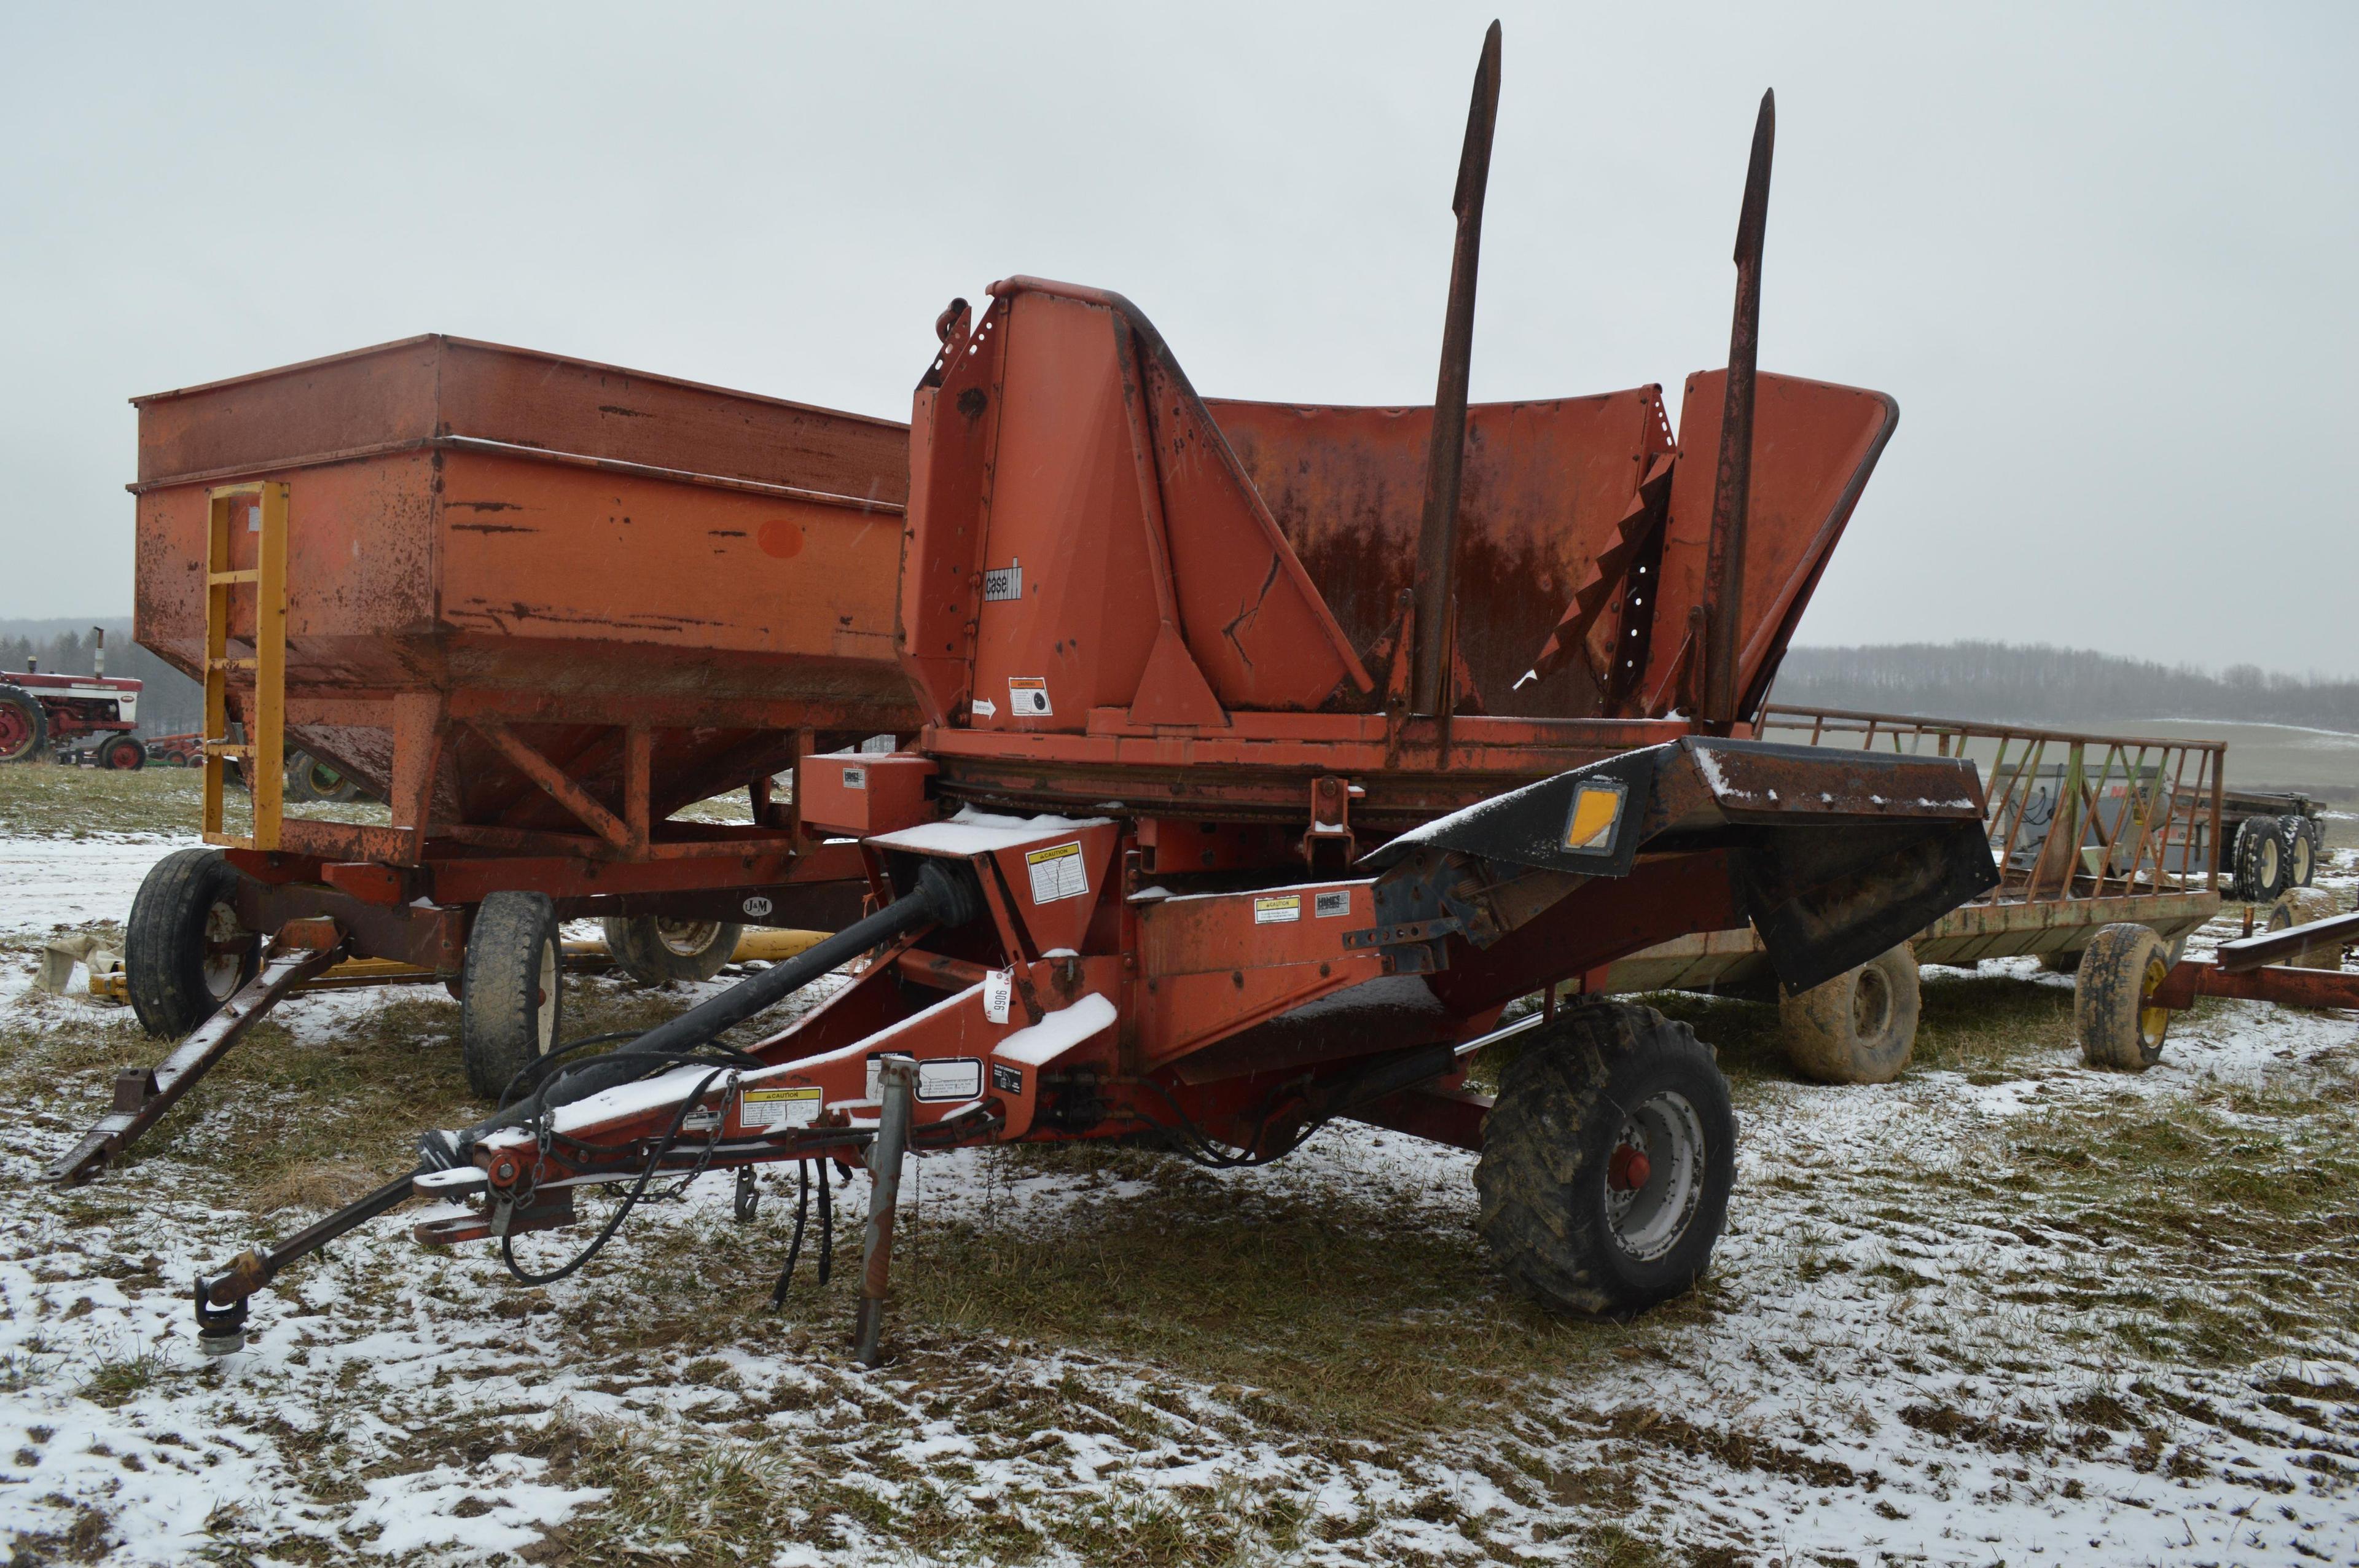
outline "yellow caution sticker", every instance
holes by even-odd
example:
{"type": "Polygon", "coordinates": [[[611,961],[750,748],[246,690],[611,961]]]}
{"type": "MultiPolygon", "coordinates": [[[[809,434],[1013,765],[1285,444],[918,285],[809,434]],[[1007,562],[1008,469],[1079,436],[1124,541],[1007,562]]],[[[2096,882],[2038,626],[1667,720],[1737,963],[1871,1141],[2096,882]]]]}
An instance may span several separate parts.
{"type": "Polygon", "coordinates": [[[815,1122],[822,1108],[822,1090],[816,1086],[745,1089],[739,1097],[739,1120],[745,1130],[810,1125],[815,1122]]]}
{"type": "Polygon", "coordinates": [[[1037,905],[1088,893],[1082,847],[1078,840],[1027,852],[1026,858],[1030,881],[1031,900],[1037,905]]]}
{"type": "Polygon", "coordinates": [[[1582,784],[1577,787],[1565,829],[1562,847],[1571,852],[1609,854],[1614,850],[1616,827],[1626,794],[1626,786],[1616,780],[1582,784]]]}
{"type": "Polygon", "coordinates": [[[1254,903],[1254,920],[1256,925],[1296,922],[1301,918],[1302,899],[1299,894],[1256,896],[1254,903]]]}

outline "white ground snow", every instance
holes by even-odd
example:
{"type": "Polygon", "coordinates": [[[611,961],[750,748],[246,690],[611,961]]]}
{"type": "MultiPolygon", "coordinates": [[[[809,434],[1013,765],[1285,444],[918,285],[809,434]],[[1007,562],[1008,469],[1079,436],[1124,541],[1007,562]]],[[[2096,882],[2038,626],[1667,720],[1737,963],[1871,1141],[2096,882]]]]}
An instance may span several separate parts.
{"type": "Polygon", "coordinates": [[[0,935],[49,935],[53,929],[78,929],[103,921],[119,925],[128,917],[131,900],[147,871],[166,852],[202,842],[194,836],[174,837],[141,834],[99,834],[82,838],[0,838],[0,935]]]}
{"type": "MultiPolygon", "coordinates": [[[[2006,1176],[2025,1129],[2061,1110],[2178,1106],[2237,1090],[2311,1091],[2357,1072],[2352,1018],[2223,1004],[2177,1032],[2161,1066],[2137,1078],[2086,1072],[2063,1053],[2003,1082],[1926,1070],[1881,1089],[1756,1083],[1743,1095],[1743,1174],[1703,1305],[1668,1329],[1633,1330],[1627,1352],[1533,1384],[1468,1427],[1387,1447],[1305,1441],[1245,1422],[1255,1392],[1094,1352],[908,1330],[905,1360],[873,1373],[849,1364],[832,1331],[641,1346],[592,1346],[571,1328],[597,1322],[615,1272],[654,1253],[734,1281],[776,1268],[776,1248],[734,1240],[725,1179],[635,1221],[613,1257],[545,1292],[519,1298],[486,1251],[429,1255],[385,1222],[258,1297],[250,1348],[216,1363],[193,1354],[187,1284],[227,1259],[260,1222],[208,1203],[218,1173],[162,1155],[104,1180],[97,1207],[33,1180],[95,1107],[62,1096],[7,1123],[0,1155],[13,1198],[0,1213],[0,1542],[17,1531],[19,1561],[65,1560],[84,1546],[114,1564],[341,1559],[474,1563],[524,1550],[607,1506],[525,1437],[613,1421],[660,1446],[697,1439],[766,1465],[780,1453],[836,1454],[835,1481],[905,1505],[945,1465],[962,1477],[940,1504],[953,1512],[1137,1508],[1138,1498],[1288,1495],[1321,1521],[1290,1554],[1300,1562],[1574,1561],[1577,1527],[1618,1521],[1679,1563],[2359,1563],[2359,1344],[2346,1303],[2287,1330],[2288,1357],[2265,1366],[2170,1364],[2080,1331],[2141,1292],[2203,1290],[2062,1214],[1926,1204],[1929,1176],[2006,1176]],[[940,1375],[962,1360],[962,1372],[1064,1412],[1019,1448],[998,1441],[940,1375]],[[1612,1473],[1624,1489],[1583,1494],[1580,1478],[1612,1473]]],[[[168,841],[13,841],[0,850],[0,917],[20,946],[0,957],[0,1015],[18,1033],[89,1022],[92,1005],[28,992],[29,936],[58,924],[123,918],[138,878],[168,841]]],[[[1283,1203],[1407,1214],[1443,1235],[1472,1224],[1471,1156],[1364,1130],[1331,1130],[1283,1165],[1230,1175],[1241,1211],[1283,1203]]],[[[926,1160],[911,1194],[912,1229],[981,1219],[1051,1229],[1108,1193],[1055,1174],[983,1177],[987,1154],[926,1160]]],[[[842,1521],[823,1540],[779,1540],[774,1563],[908,1562],[922,1554],[842,1521]]],[[[298,1041],[325,1040],[384,993],[302,998],[280,1013],[298,1041]]],[[[649,1524],[648,1561],[685,1550],[649,1524]]],[[[115,1010],[127,1057],[153,1050],[115,1010]]],[[[2330,880],[2359,884],[2346,852],[2330,880]]],[[[2316,1245],[2347,1249],[2351,1227],[2316,1245]]]]}

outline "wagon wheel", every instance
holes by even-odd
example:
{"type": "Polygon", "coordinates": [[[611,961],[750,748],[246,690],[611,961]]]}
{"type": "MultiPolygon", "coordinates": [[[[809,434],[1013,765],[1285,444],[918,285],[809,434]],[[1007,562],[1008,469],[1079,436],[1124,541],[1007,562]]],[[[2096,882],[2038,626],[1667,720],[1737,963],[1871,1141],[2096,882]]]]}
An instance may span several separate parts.
{"type": "Polygon", "coordinates": [[[2236,838],[2236,867],[2234,892],[2235,897],[2248,903],[2267,903],[2282,891],[2283,858],[2277,818],[2264,816],[2245,819],[2239,827],[2236,838]]]}
{"type": "Polygon", "coordinates": [[[1801,993],[1778,1000],[1781,1033],[1788,1061],[1806,1076],[1829,1084],[1878,1084],[1895,1080],[1909,1063],[1920,1012],[1920,979],[1911,946],[1904,943],[1874,959],[1801,993]]]}
{"type": "Polygon", "coordinates": [[[1503,1271],[1527,1293],[1553,1311],[1624,1315],[1682,1293],[1701,1274],[1721,1232],[1734,1173],[1734,1118],[1725,1080],[1690,1028],[1635,1004],[1591,1004],[1564,1014],[1508,1065],[1486,1126],[1475,1179],[1480,1197],[1478,1227],[1503,1271]]]}
{"type": "Polygon", "coordinates": [[[602,923],[608,949],[619,967],[644,986],[658,987],[675,981],[699,981],[710,979],[729,962],[743,932],[736,923],[636,916],[605,918],[602,923]]]}
{"type": "Polygon", "coordinates": [[[0,684],[0,763],[34,760],[41,755],[47,737],[47,718],[38,702],[21,687],[11,684],[0,684]]]}
{"type": "Polygon", "coordinates": [[[2286,870],[2285,880],[2287,889],[2306,887],[2312,884],[2316,870],[2316,855],[2309,819],[2299,814],[2281,817],[2280,849],[2286,870]]]}
{"type": "Polygon", "coordinates": [[[209,1017],[258,968],[262,937],[240,923],[234,903],[242,875],[214,849],[189,849],[168,854],[150,870],[135,897],[126,931],[125,967],[128,995],[141,1024],[152,1034],[177,1040],[209,1017]]]}
{"type": "Polygon", "coordinates": [[[496,1101],[519,1072],[549,1051],[555,1040],[562,1010],[562,956],[560,927],[553,903],[546,894],[504,890],[488,895],[479,908],[467,939],[461,991],[462,1065],[471,1086],[480,1097],[496,1101]]]}
{"type": "Polygon", "coordinates": [[[2075,986],[2075,1029],[2087,1064],[2134,1072],[2146,1070],[2160,1058],[2171,1012],[2151,1000],[2172,968],[2171,953],[2153,929],[2135,923],[2117,923],[2103,926],[2086,946],[2075,986]]]}

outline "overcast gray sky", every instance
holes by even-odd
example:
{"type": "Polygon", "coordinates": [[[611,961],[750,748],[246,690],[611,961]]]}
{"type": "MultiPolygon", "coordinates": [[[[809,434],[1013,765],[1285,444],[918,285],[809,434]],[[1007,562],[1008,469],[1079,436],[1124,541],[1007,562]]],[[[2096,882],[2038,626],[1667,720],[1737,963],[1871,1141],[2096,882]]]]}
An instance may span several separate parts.
{"type": "MultiPolygon", "coordinates": [[[[901,418],[944,300],[1018,271],[1118,288],[1145,308],[1208,394],[1361,403],[1430,401],[1450,244],[1449,193],[1486,6],[442,6],[6,5],[0,17],[11,81],[0,106],[0,299],[10,372],[0,379],[0,615],[122,614],[130,606],[136,418],[125,398],[427,330],[475,336],[901,418]]],[[[1755,103],[1774,84],[1780,114],[1766,273],[1763,366],[1890,391],[1905,416],[1801,631],[1809,643],[1980,637],[2046,640],[2157,658],[2359,675],[2345,603],[2359,561],[2347,453],[2359,407],[2359,6],[1639,6],[1509,8],[1473,372],[1478,399],[1670,384],[1725,358],[1736,208],[1755,103]]]]}

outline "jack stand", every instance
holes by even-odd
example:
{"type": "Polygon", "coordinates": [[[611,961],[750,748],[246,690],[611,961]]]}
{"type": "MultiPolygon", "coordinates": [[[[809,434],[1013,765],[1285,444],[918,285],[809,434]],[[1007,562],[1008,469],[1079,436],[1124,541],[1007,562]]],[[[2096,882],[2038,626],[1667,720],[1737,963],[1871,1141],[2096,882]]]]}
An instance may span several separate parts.
{"type": "Polygon", "coordinates": [[[855,1318],[855,1358],[867,1367],[878,1366],[882,1317],[887,1288],[897,1191],[911,1119],[917,1066],[914,1057],[891,1054],[877,1061],[881,1099],[879,1129],[866,1156],[872,1181],[871,1201],[864,1234],[863,1278],[855,1318]]]}
{"type": "Polygon", "coordinates": [[[194,1291],[199,1328],[198,1343],[201,1352],[207,1357],[221,1357],[237,1352],[245,1346],[245,1325],[250,1314],[246,1301],[241,1298],[224,1308],[215,1308],[209,1299],[205,1282],[199,1279],[194,1291]]]}
{"type": "Polygon", "coordinates": [[[737,1171],[733,1202],[734,1217],[740,1223],[749,1222],[755,1218],[757,1211],[759,1197],[753,1166],[743,1166],[737,1171]]]}

